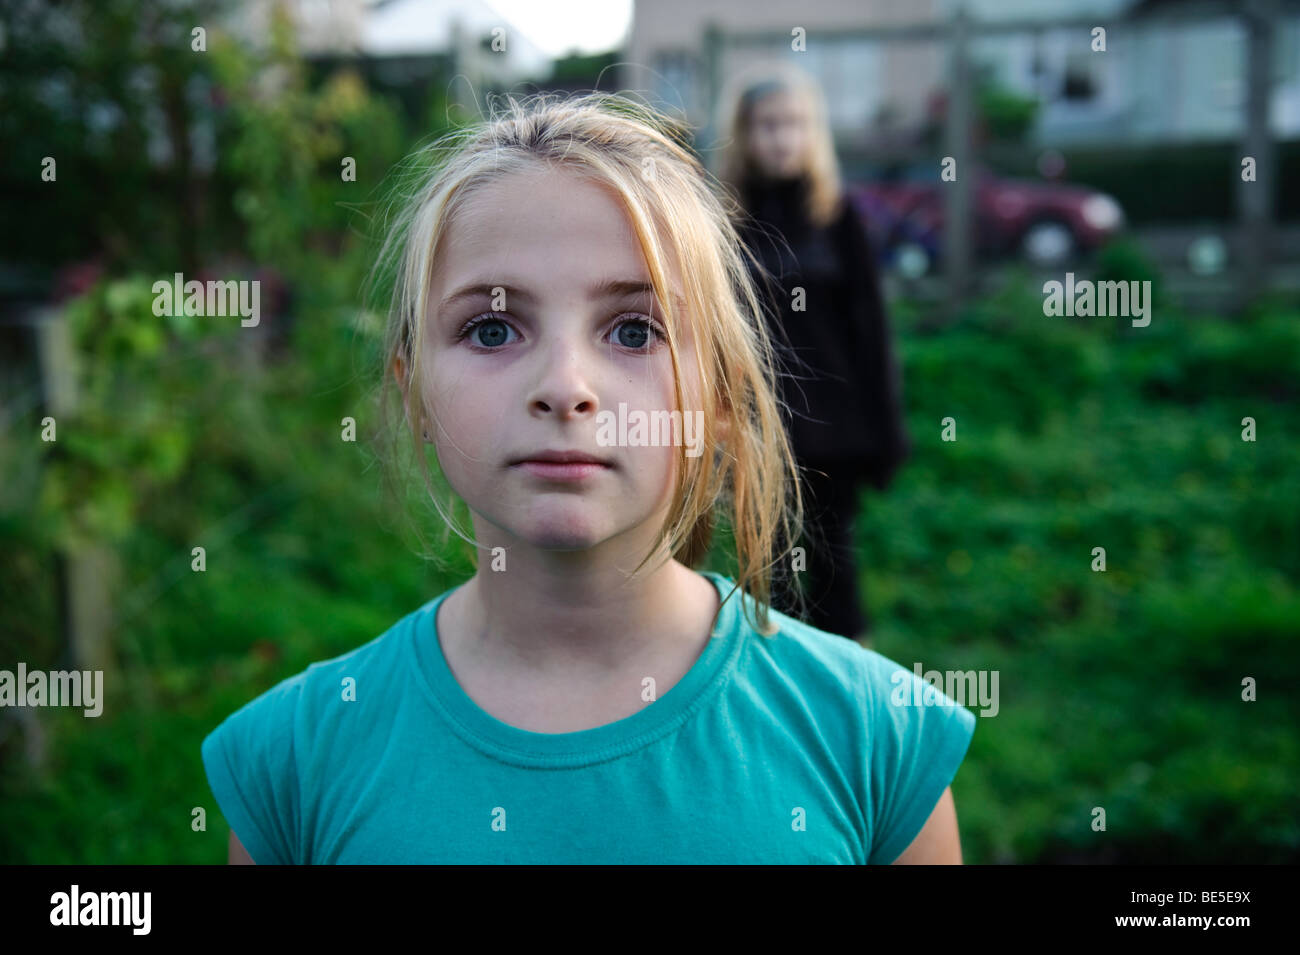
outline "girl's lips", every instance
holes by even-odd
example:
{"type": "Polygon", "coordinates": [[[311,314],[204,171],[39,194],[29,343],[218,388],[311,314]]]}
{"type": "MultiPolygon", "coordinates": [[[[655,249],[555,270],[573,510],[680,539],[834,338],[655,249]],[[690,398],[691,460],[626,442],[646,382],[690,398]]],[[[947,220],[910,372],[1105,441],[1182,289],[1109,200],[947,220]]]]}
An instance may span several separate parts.
{"type": "Polygon", "coordinates": [[[515,466],[537,477],[553,480],[566,481],[580,481],[593,476],[600,472],[611,470],[607,465],[593,462],[560,462],[525,460],[515,466]]]}

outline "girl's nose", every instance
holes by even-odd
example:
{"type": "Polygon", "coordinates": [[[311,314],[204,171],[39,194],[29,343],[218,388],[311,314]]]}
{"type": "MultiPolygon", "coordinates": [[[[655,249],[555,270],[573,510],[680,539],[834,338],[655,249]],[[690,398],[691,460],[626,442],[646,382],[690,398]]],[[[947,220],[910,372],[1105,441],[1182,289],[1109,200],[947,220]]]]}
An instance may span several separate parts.
{"type": "Polygon", "coordinates": [[[556,346],[539,354],[538,358],[543,364],[528,400],[530,414],[541,417],[556,416],[562,419],[584,416],[594,416],[598,408],[598,399],[587,372],[580,346],[556,342],[556,346]]]}

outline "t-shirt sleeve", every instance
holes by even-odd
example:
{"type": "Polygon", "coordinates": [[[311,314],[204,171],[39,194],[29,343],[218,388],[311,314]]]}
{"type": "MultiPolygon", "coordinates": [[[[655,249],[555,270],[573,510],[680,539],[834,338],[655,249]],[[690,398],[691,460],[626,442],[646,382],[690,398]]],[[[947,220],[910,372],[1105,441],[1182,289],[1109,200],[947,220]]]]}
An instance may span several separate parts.
{"type": "Polygon", "coordinates": [[[968,749],[977,720],[973,713],[908,670],[870,649],[866,660],[871,810],[868,864],[889,864],[895,861],[917,836],[954,777],[968,749]]]}
{"type": "Polygon", "coordinates": [[[256,864],[290,864],[300,859],[298,832],[300,796],[294,749],[295,714],[302,691],[303,673],[283,681],[229,716],[201,742],[201,756],[212,793],[231,828],[256,864]]]}

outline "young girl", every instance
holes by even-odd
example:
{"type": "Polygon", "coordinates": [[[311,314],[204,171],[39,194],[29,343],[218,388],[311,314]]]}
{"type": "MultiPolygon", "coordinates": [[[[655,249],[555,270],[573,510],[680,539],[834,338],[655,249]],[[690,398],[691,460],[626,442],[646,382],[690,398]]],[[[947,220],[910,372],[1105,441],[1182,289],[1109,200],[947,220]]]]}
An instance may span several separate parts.
{"type": "Polygon", "coordinates": [[[481,560],[469,581],[434,598],[365,646],[291,676],[226,719],[203,741],[202,756],[213,792],[230,826],[230,862],[280,863],[831,863],[961,862],[956,817],[949,786],[973,734],[973,714],[923,686],[910,669],[769,609],[770,568],[797,533],[800,507],[773,385],[772,354],[736,234],[697,159],[679,144],[683,130],[628,100],[594,94],[574,100],[515,103],[470,133],[416,193],[384,252],[398,255],[388,362],[414,439],[431,443],[443,479],[468,507],[481,560]],[[734,536],[735,577],[693,571],[709,547],[716,515],[734,536]],[[636,427],[636,421],[669,419],[676,411],[681,428],[636,427]]]}
{"type": "Polygon", "coordinates": [[[742,222],[741,236],[767,274],[776,278],[768,299],[774,318],[789,346],[786,402],[791,409],[790,431],[795,454],[812,494],[807,546],[809,587],[807,620],[819,629],[864,639],[871,624],[861,605],[852,531],[862,482],[884,491],[911,450],[902,414],[901,379],[894,357],[877,273],[863,224],[843,192],[822,96],[816,84],[804,74],[786,68],[745,88],[734,100],[722,173],[749,216],[742,222]]]}

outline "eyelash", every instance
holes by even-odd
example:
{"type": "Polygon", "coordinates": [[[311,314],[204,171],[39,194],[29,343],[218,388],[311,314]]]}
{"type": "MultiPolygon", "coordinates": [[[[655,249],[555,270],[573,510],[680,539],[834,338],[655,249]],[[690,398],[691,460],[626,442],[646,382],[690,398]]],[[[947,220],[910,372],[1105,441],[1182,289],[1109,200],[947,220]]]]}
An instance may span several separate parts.
{"type": "MultiPolygon", "coordinates": [[[[513,329],[514,327],[501,313],[489,312],[475,316],[462,325],[456,336],[457,342],[469,339],[476,327],[491,322],[499,322],[513,329]]],[[[660,323],[643,313],[628,312],[619,314],[618,318],[628,320],[615,323],[615,331],[624,324],[637,324],[647,326],[655,337],[661,342],[666,341],[666,331],[660,323]]],[[[500,350],[501,346],[492,347],[482,346],[470,341],[469,346],[483,352],[500,350]]],[[[648,353],[651,349],[647,347],[638,349],[631,346],[620,345],[620,347],[636,352],[648,353]]],[[[651,343],[652,339],[647,341],[647,346],[651,343]]],[[[514,329],[517,335],[518,330],[514,329]]]]}

